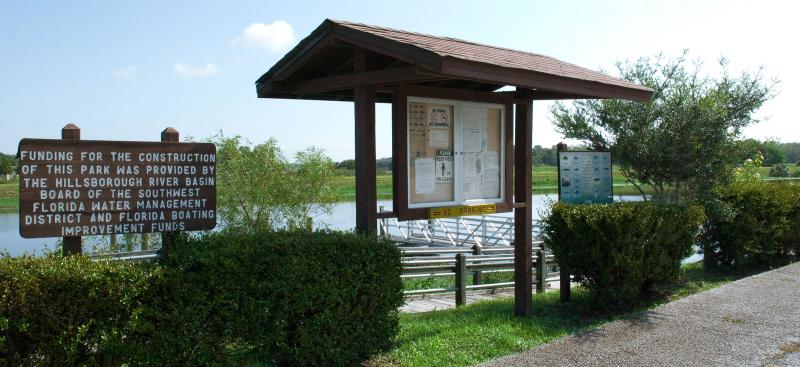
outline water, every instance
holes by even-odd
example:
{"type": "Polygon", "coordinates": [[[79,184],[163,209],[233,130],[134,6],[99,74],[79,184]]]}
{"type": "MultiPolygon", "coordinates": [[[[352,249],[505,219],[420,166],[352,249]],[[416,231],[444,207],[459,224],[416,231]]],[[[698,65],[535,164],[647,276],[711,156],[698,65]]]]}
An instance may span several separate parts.
{"type": "MultiPolygon", "coordinates": [[[[0,251],[6,251],[13,256],[19,256],[27,252],[38,255],[42,254],[46,248],[53,249],[58,239],[54,238],[45,238],[27,239],[19,237],[19,214],[15,212],[0,212],[0,251]]],[[[355,202],[341,202],[334,206],[330,214],[319,214],[314,216],[314,228],[325,228],[341,230],[352,230],[355,226],[355,202]]],[[[532,195],[534,219],[540,218],[550,203],[556,200],[556,194],[532,195]]],[[[385,211],[390,211],[392,207],[392,200],[382,200],[378,202],[378,207],[383,206],[385,211]]],[[[619,196],[616,201],[641,201],[641,196],[619,196]]],[[[497,214],[506,217],[513,217],[513,212],[497,214]]]]}

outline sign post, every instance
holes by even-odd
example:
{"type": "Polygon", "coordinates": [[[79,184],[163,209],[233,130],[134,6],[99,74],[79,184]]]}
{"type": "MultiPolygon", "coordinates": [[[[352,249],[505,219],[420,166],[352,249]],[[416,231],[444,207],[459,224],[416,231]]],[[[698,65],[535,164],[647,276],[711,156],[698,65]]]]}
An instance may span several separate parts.
{"type": "MultiPolygon", "coordinates": [[[[160,252],[161,257],[165,260],[168,256],[169,250],[170,245],[172,245],[176,237],[180,233],[177,231],[172,231],[168,232],[162,232],[161,237],[162,246],[160,252]]],[[[171,127],[167,127],[161,133],[161,142],[168,142],[179,143],[179,132],[175,128],[171,127]]]]}
{"type": "MultiPolygon", "coordinates": [[[[64,256],[77,255],[82,254],[82,240],[81,236],[66,236],[62,238],[62,252],[64,256]]],[[[67,140],[80,140],[80,128],[74,124],[70,123],[62,128],[62,139],[67,140]]]]}

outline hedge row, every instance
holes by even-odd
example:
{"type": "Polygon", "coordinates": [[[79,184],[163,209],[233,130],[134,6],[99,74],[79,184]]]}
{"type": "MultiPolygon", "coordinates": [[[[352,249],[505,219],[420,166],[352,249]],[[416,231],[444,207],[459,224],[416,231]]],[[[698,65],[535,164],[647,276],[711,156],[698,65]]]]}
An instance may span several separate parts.
{"type": "Polygon", "coordinates": [[[335,366],[354,365],[391,345],[398,328],[397,309],[402,303],[401,265],[398,251],[393,244],[353,234],[328,232],[302,233],[277,232],[257,235],[213,234],[196,239],[182,238],[171,250],[169,259],[158,264],[127,264],[90,261],[84,257],[10,258],[0,259],[0,359],[5,365],[146,365],[169,366],[243,365],[255,363],[266,365],[316,365],[335,366]]]}
{"type": "Polygon", "coordinates": [[[733,183],[719,189],[715,197],[706,202],[706,212],[709,218],[705,225],[705,230],[702,238],[704,255],[709,260],[706,264],[738,267],[767,265],[792,255],[797,256],[800,252],[800,185],[783,182],[746,181],[733,183]]]}
{"type": "Polygon", "coordinates": [[[638,303],[645,298],[653,285],[674,279],[679,273],[681,261],[692,253],[703,217],[703,208],[695,206],[661,205],[646,203],[625,203],[582,205],[572,205],[557,203],[552,208],[552,213],[543,221],[545,245],[552,249],[562,269],[568,269],[588,290],[598,310],[605,311],[627,308],[638,303]]]}

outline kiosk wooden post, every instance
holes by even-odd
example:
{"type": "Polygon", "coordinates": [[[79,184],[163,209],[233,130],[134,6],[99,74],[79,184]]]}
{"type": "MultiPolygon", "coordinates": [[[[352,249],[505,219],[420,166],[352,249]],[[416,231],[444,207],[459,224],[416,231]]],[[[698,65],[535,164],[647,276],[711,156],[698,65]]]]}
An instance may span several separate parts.
{"type": "MultiPolygon", "coordinates": [[[[64,256],[77,255],[82,254],[82,240],[81,236],[72,236],[68,237],[62,237],[62,251],[64,256]]],[[[74,124],[70,123],[62,128],[62,140],[80,140],[80,128],[74,124]]]]}
{"type": "MultiPolygon", "coordinates": [[[[375,87],[368,85],[359,85],[354,88],[355,126],[355,151],[356,203],[356,232],[375,235],[377,231],[377,216],[376,207],[377,203],[376,184],[375,100],[375,87]]],[[[364,71],[366,66],[365,53],[363,49],[357,47],[354,51],[354,71],[364,71]]]]}
{"type": "MultiPolygon", "coordinates": [[[[571,299],[570,276],[569,269],[563,263],[559,263],[560,291],[560,298],[562,302],[566,302],[571,299]]],[[[557,143],[557,156],[558,158],[558,152],[567,150],[567,146],[564,142],[557,143]]],[[[561,197],[561,182],[557,183],[558,189],[559,201],[561,197]]],[[[560,172],[560,159],[557,158],[557,167],[557,171],[560,172]]]]}
{"type": "Polygon", "coordinates": [[[515,122],[515,144],[514,169],[515,173],[514,186],[515,207],[514,212],[515,230],[514,255],[515,269],[515,316],[528,316],[532,314],[532,218],[531,191],[531,170],[532,130],[532,99],[518,100],[515,106],[516,111],[515,122]]]}
{"type": "MultiPolygon", "coordinates": [[[[166,259],[168,257],[169,247],[174,241],[179,232],[162,232],[161,235],[162,242],[162,246],[160,251],[160,255],[162,259],[166,259]]],[[[179,143],[179,133],[174,127],[168,127],[161,132],[161,142],[170,142],[179,143]]]]}

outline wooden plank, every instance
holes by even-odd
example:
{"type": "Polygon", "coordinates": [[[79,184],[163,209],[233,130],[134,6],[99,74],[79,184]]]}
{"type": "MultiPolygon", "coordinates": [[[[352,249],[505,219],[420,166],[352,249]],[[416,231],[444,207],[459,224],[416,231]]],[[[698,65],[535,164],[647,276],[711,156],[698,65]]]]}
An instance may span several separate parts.
{"type": "Polygon", "coordinates": [[[525,207],[514,209],[515,251],[515,316],[528,316],[532,314],[532,233],[531,175],[532,125],[532,100],[516,103],[515,140],[515,155],[514,159],[515,171],[515,202],[526,203],[525,207]]]}
{"type": "Polygon", "coordinates": [[[331,76],[295,82],[287,85],[290,93],[303,94],[307,94],[339,90],[347,90],[359,85],[372,85],[392,83],[413,82],[436,80],[445,78],[444,77],[428,73],[424,73],[421,69],[415,66],[408,66],[398,68],[359,72],[331,76]]]}

